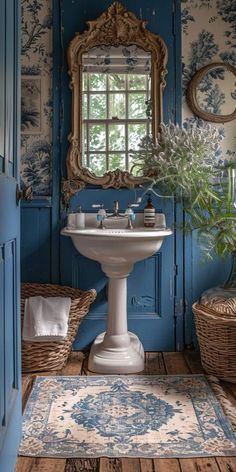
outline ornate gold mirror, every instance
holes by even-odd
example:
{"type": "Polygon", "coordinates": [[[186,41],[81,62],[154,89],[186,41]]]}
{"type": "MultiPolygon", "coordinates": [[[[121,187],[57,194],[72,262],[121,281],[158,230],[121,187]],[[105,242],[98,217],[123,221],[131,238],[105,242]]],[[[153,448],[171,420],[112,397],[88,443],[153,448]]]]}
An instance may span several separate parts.
{"type": "Polygon", "coordinates": [[[205,120],[217,123],[224,123],[236,119],[236,109],[235,105],[236,95],[236,66],[221,62],[216,62],[203,67],[195,73],[189,84],[186,96],[187,102],[192,111],[199,117],[205,120]]]}
{"type": "Polygon", "coordinates": [[[133,187],[144,179],[131,174],[132,160],[130,149],[134,154],[138,149],[138,144],[144,136],[151,135],[155,139],[161,122],[163,109],[162,96],[165,80],[167,56],[167,49],[164,42],[159,35],[152,33],[146,29],[146,22],[137,19],[135,15],[127,10],[118,2],[114,2],[97,20],[87,22],[89,28],[81,34],[77,33],[70,43],[68,50],[69,73],[71,78],[70,84],[72,91],[72,128],[69,138],[70,144],[67,156],[67,178],[63,186],[64,192],[73,194],[87,183],[97,185],[107,188],[133,187]]]}

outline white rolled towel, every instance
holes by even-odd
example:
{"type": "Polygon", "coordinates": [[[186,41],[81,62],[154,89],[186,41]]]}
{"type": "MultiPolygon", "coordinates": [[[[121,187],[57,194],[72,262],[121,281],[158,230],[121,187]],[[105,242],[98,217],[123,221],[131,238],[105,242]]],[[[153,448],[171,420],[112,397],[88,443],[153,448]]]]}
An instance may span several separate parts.
{"type": "Polygon", "coordinates": [[[71,303],[71,299],[66,297],[50,297],[34,296],[36,297],[31,297],[25,300],[25,305],[23,329],[23,340],[28,341],[37,342],[62,341],[66,338],[68,330],[68,321],[71,303]]]}

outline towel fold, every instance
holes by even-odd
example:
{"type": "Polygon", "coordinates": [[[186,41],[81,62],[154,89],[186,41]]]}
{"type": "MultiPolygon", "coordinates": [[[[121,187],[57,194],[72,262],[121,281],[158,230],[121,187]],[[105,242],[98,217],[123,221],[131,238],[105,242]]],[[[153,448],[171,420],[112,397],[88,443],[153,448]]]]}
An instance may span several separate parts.
{"type": "Polygon", "coordinates": [[[23,340],[35,342],[62,341],[66,338],[68,329],[68,321],[71,303],[71,299],[66,297],[50,297],[34,296],[36,297],[31,297],[25,300],[25,305],[23,329],[23,340]]]}

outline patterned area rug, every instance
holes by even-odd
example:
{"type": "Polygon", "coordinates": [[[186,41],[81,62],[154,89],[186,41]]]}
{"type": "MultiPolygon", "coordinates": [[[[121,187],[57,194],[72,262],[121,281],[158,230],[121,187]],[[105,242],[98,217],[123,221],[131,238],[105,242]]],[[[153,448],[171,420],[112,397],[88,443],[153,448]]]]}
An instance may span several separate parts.
{"type": "MultiPolygon", "coordinates": [[[[152,458],[236,455],[236,436],[206,378],[202,375],[186,376],[141,376],[113,376],[37,377],[26,407],[23,423],[23,436],[20,448],[20,454],[29,456],[78,458],[83,457],[141,457],[152,458]]],[[[215,393],[221,396],[227,406],[222,389],[215,381],[215,393]]]]}

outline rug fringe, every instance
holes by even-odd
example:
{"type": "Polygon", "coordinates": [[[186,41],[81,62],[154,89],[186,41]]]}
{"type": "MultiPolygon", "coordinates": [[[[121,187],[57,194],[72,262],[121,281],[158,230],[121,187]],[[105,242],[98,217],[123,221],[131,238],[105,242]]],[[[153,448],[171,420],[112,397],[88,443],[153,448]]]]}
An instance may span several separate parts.
{"type": "Polygon", "coordinates": [[[209,382],[211,387],[220,403],[224,411],[224,412],[230,421],[232,425],[234,431],[236,434],[236,408],[235,408],[227,397],[220,383],[219,379],[211,375],[210,374],[207,378],[209,382]]]}

